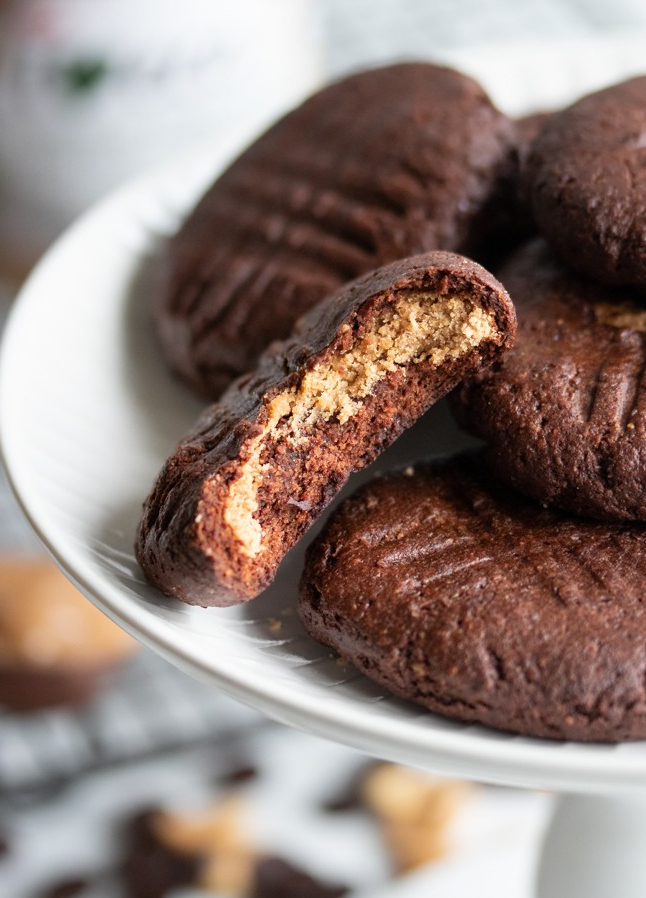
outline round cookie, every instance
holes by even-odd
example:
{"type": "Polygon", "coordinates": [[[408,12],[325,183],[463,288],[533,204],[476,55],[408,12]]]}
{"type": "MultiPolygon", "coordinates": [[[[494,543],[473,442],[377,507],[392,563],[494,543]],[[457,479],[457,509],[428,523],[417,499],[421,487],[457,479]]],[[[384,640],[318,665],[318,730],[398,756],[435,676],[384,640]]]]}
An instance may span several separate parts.
{"type": "Polygon", "coordinates": [[[603,520],[646,520],[646,310],[636,305],[627,291],[618,293],[583,280],[562,267],[542,240],[536,240],[519,251],[499,273],[510,292],[518,312],[518,333],[514,349],[491,369],[462,384],[450,399],[460,424],[489,443],[489,460],[497,475],[509,484],[542,503],[603,520]]]}
{"type": "Polygon", "coordinates": [[[234,378],[250,369],[271,340],[286,338],[300,315],[347,281],[383,264],[423,251],[443,249],[478,257],[496,236],[497,224],[507,226],[506,209],[498,194],[516,171],[513,124],[495,109],[478,83],[452,70],[425,63],[406,63],[353,75],[320,91],[262,135],[209,189],[169,245],[163,283],[154,312],[162,347],[174,370],[198,392],[215,399],[234,378]]]}
{"type": "Polygon", "coordinates": [[[523,734],[549,738],[612,742],[646,737],[646,605],[643,600],[646,571],[646,531],[642,525],[612,525],[571,519],[528,501],[489,478],[480,454],[467,454],[373,480],[339,507],[309,550],[301,585],[300,616],[312,638],[330,646],[391,692],[448,717],[523,734]]]}
{"type": "Polygon", "coordinates": [[[525,164],[522,181],[540,231],[565,263],[600,283],[646,288],[646,79],[644,75],[585,97],[566,109],[550,115],[533,144],[525,164]]]}
{"type": "Polygon", "coordinates": [[[465,377],[494,361],[511,345],[515,331],[515,311],[503,287],[481,266],[456,254],[434,252],[391,263],[349,283],[309,312],[288,340],[269,349],[253,372],[234,383],[220,400],[204,412],[194,428],[165,463],[144,506],[136,543],[136,555],[148,579],[170,596],[198,605],[228,605],[251,599],[272,582],[279,563],[355,470],[365,467],[407,427],[465,377]]]}
{"type": "Polygon", "coordinates": [[[87,701],[109,683],[135,649],[136,643],[85,599],[51,562],[40,559],[5,557],[0,560],[0,704],[15,710],[24,711],[56,705],[74,705],[87,701]]]}

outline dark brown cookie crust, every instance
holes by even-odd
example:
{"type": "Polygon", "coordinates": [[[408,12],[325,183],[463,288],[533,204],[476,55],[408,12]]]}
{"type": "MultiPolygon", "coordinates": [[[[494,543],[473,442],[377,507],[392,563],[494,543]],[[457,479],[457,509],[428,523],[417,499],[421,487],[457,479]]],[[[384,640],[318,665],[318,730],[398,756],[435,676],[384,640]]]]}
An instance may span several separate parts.
{"type": "Polygon", "coordinates": [[[309,549],[301,589],[300,613],[306,629],[317,640],[333,648],[390,691],[448,717],[538,737],[612,742],[646,737],[646,605],[643,600],[646,571],[646,532],[641,525],[611,525],[570,519],[536,505],[488,479],[480,455],[466,455],[375,480],[344,502],[309,549]]]}
{"type": "Polygon", "coordinates": [[[67,668],[27,667],[0,665],[0,705],[15,711],[28,712],[56,706],[75,706],[87,703],[115,682],[123,671],[124,661],[111,663],[79,665],[67,668]]]}
{"type": "Polygon", "coordinates": [[[156,808],[137,813],[127,824],[124,841],[124,860],[122,866],[122,872],[126,893],[129,898],[164,898],[175,889],[189,888],[198,884],[200,874],[207,861],[205,853],[180,852],[164,842],[156,831],[155,819],[163,812],[156,808]]]}
{"type": "Polygon", "coordinates": [[[539,228],[555,251],[566,264],[601,283],[646,288],[646,105],[646,77],[638,77],[587,96],[568,108],[549,117],[533,144],[524,169],[523,184],[539,228]]]}
{"type": "Polygon", "coordinates": [[[521,166],[524,167],[532,145],[546,124],[553,112],[545,111],[538,111],[515,120],[519,161],[521,166]]]}
{"type": "Polygon", "coordinates": [[[0,556],[0,705],[16,711],[29,711],[60,705],[78,705],[86,703],[117,679],[137,645],[86,600],[52,562],[36,555],[32,556],[4,552],[0,556]]]}
{"type": "Polygon", "coordinates": [[[218,403],[205,412],[195,428],[166,463],[145,505],[136,545],[137,556],[148,578],[168,595],[199,605],[227,605],[252,598],[272,581],[279,562],[354,471],[369,463],[436,400],[447,393],[460,379],[492,361],[512,343],[516,316],[503,287],[486,270],[462,257],[447,253],[431,253],[391,264],[354,281],[327,299],[303,320],[291,338],[264,354],[256,371],[234,384],[218,403]]]}
{"type": "Polygon", "coordinates": [[[162,345],[174,369],[197,391],[215,399],[234,378],[250,369],[271,340],[287,338],[295,321],[308,309],[349,280],[388,262],[428,250],[444,249],[476,256],[495,234],[497,221],[505,214],[497,195],[500,181],[508,187],[509,166],[513,164],[514,126],[494,108],[477,82],[445,67],[408,63],[353,75],[320,91],[266,132],[211,187],[170,244],[167,270],[155,314],[162,345]]]}
{"type": "Polygon", "coordinates": [[[555,260],[546,244],[539,239],[523,248],[499,273],[514,300],[518,314],[518,337],[513,350],[491,370],[482,372],[460,386],[450,400],[462,426],[489,443],[489,460],[500,479],[540,502],[601,520],[646,520],[646,311],[637,306],[631,293],[596,286],[570,273],[555,260]]]}

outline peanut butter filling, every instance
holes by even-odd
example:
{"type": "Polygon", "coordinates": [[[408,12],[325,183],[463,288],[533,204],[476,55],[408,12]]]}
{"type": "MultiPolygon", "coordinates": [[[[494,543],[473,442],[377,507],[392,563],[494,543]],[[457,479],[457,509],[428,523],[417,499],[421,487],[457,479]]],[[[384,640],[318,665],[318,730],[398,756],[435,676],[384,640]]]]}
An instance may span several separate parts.
{"type": "Polygon", "coordinates": [[[626,304],[596,303],[594,307],[595,315],[597,322],[601,324],[621,329],[631,329],[639,331],[646,332],[646,310],[637,308],[626,304]]]}
{"type": "Polygon", "coordinates": [[[405,293],[376,318],[370,331],[346,352],[329,358],[305,374],[299,385],[275,396],[267,406],[267,419],[262,432],[247,445],[247,458],[241,475],[230,483],[224,514],[225,521],[241,545],[241,550],[251,559],[263,552],[263,530],[257,518],[259,489],[268,466],[260,459],[270,441],[279,439],[297,447],[305,438],[303,432],[320,422],[335,418],[342,426],[357,413],[380,380],[396,370],[430,360],[436,367],[448,359],[461,357],[482,342],[497,334],[494,316],[473,303],[469,296],[442,297],[436,294],[405,293]]]}

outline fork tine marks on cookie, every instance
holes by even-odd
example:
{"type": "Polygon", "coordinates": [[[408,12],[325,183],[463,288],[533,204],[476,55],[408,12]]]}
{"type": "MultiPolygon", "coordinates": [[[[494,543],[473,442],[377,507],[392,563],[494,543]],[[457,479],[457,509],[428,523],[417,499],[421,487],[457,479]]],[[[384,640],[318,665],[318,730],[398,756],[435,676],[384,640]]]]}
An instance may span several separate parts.
{"type": "Polygon", "coordinates": [[[646,368],[646,355],[641,335],[632,334],[633,339],[619,339],[614,343],[600,365],[590,392],[591,398],[587,422],[594,426],[606,426],[618,432],[624,430],[638,402],[640,392],[643,388],[644,372],[646,368]]]}

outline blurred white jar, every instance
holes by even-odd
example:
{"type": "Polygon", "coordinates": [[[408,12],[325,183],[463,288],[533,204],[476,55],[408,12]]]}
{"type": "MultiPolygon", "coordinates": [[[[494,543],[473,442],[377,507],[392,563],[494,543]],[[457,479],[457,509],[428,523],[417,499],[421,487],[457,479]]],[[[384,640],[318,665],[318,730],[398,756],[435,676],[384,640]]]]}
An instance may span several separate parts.
{"type": "Polygon", "coordinates": [[[31,261],[70,220],[97,198],[124,179],[181,151],[237,130],[248,133],[261,128],[318,86],[321,70],[317,34],[308,0],[35,0],[13,0],[0,6],[0,257],[14,256],[31,261]]]}

